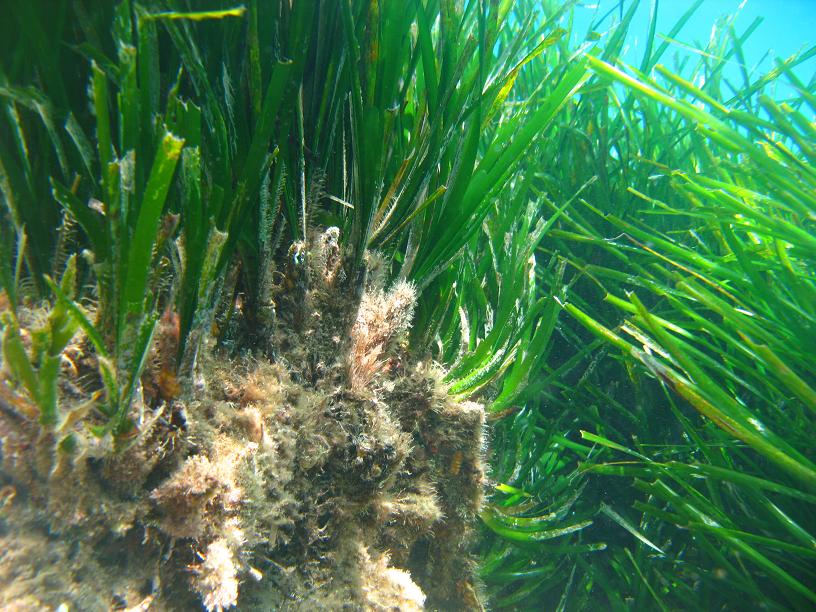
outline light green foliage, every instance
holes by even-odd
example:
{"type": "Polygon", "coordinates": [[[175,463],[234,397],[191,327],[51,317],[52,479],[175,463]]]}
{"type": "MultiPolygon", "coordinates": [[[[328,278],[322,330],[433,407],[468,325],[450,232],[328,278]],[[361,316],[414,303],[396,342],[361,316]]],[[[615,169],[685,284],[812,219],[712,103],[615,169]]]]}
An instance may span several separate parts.
{"type": "Polygon", "coordinates": [[[721,24],[722,37],[674,71],[659,64],[669,40],[678,37],[682,21],[660,42],[652,27],[640,70],[619,63],[615,47],[626,33],[628,12],[620,25],[597,37],[586,61],[599,77],[586,84],[577,107],[561,120],[570,126],[548,150],[531,182],[546,197],[541,204],[555,211],[557,199],[581,191],[537,251],[567,261],[566,291],[557,298],[569,315],[560,317],[550,361],[544,364],[539,400],[496,426],[494,461],[500,483],[493,502],[510,518],[491,512],[487,525],[501,538],[522,539],[526,519],[547,516],[558,495],[557,475],[574,468],[573,483],[587,483],[575,505],[576,516],[592,518],[594,525],[560,539],[572,553],[551,556],[546,546],[504,546],[488,537],[486,576],[501,605],[531,607],[545,599],[576,609],[598,600],[614,608],[725,607],[744,600],[758,606],[801,608],[812,605],[814,522],[813,392],[814,388],[814,215],[812,151],[813,84],[800,81],[793,69],[812,52],[783,61],[768,75],[754,76],[742,70],[743,84],[728,83],[723,76],[725,61],[741,61],[743,44],[757,24],[738,35],[732,17],[721,24]],[[787,80],[802,96],[780,104],[767,93],[777,79],[787,80]],[[608,549],[588,557],[577,552],[604,541],[608,549]],[[547,461],[555,451],[563,463],[547,461]]]}
{"type": "MultiPolygon", "coordinates": [[[[30,399],[35,403],[39,410],[39,421],[46,429],[53,429],[57,424],[60,417],[57,387],[62,353],[71,341],[78,328],[78,324],[59,299],[49,312],[45,324],[27,331],[30,338],[30,349],[25,348],[19,324],[14,314],[10,312],[5,313],[2,321],[4,328],[2,344],[3,362],[14,379],[21,383],[30,399]]],[[[76,259],[73,255],[69,260],[60,283],[61,292],[68,296],[74,296],[76,281],[76,259]]]]}
{"type": "MultiPolygon", "coordinates": [[[[86,403],[64,407],[60,401],[60,381],[65,351],[73,342],[81,325],[76,315],[81,313],[73,301],[76,293],[76,257],[72,255],[67,261],[65,270],[58,285],[49,278],[45,279],[58,297],[48,311],[44,323],[23,329],[13,309],[3,313],[1,323],[3,328],[2,347],[2,363],[10,378],[21,387],[23,397],[31,401],[38,412],[38,420],[45,433],[54,439],[46,437],[63,456],[74,451],[77,443],[73,430],[78,421],[82,419],[93,406],[100,395],[94,393],[86,403]]],[[[26,417],[34,417],[25,408],[20,412],[26,417]]],[[[52,463],[52,469],[59,464],[59,456],[52,463]]]]}

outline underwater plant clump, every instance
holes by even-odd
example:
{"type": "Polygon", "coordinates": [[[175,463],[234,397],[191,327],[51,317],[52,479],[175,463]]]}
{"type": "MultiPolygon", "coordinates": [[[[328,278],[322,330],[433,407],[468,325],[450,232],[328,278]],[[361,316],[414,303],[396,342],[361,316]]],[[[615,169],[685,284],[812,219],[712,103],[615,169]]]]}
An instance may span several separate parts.
{"type": "MultiPolygon", "coordinates": [[[[142,382],[145,392],[134,401],[136,432],[126,447],[113,454],[78,421],[72,427],[78,448],[68,457],[20,407],[29,400],[6,378],[0,415],[0,476],[5,494],[0,522],[0,607],[41,610],[67,604],[70,609],[229,609],[339,609],[380,610],[481,609],[472,548],[473,526],[482,501],[484,412],[481,405],[450,399],[437,366],[411,358],[405,345],[416,294],[411,285],[400,281],[387,290],[373,254],[367,255],[372,271],[356,291],[347,278],[335,228],[289,250],[289,262],[272,291],[274,316],[253,333],[267,339],[255,352],[229,355],[221,349],[202,346],[194,380],[182,385],[176,399],[157,400],[176,387],[161,379],[161,355],[152,358],[142,382]],[[49,572],[37,567],[48,558],[49,572]]],[[[93,375],[74,384],[73,396],[64,384],[59,399],[66,405],[85,402],[93,395],[93,375]]],[[[153,353],[173,338],[173,317],[167,315],[160,326],[153,353]]]]}

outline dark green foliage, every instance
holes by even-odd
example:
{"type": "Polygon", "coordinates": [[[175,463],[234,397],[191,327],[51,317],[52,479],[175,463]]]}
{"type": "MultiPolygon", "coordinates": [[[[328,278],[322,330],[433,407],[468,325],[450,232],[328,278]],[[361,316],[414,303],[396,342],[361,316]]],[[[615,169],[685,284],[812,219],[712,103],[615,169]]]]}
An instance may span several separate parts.
{"type": "MultiPolygon", "coordinates": [[[[480,258],[477,233],[521,156],[587,74],[582,62],[562,75],[547,102],[534,112],[499,113],[521,65],[533,61],[561,35],[515,37],[503,33],[510,18],[507,7],[474,2],[458,8],[452,3],[295,3],[259,2],[192,13],[182,7],[124,1],[114,11],[65,2],[48,40],[63,40],[66,50],[56,67],[54,47],[39,48],[31,63],[21,62],[29,41],[2,56],[12,85],[3,86],[5,129],[16,137],[3,140],[4,198],[24,251],[30,278],[39,283],[56,246],[55,222],[62,215],[80,225],[87,250],[82,277],[96,279],[94,336],[101,339],[111,375],[122,390],[106,409],[116,433],[127,430],[126,412],[141,373],[159,314],[169,307],[179,314],[178,364],[187,375],[202,335],[207,333],[227,277],[227,309],[233,308],[230,296],[243,296],[245,317],[261,317],[281,245],[304,239],[315,219],[339,225],[352,254],[346,270],[349,285],[359,287],[365,248],[379,248],[394,276],[410,277],[424,289],[420,305],[432,330],[457,313],[453,300],[439,305],[434,292],[452,278],[447,266],[467,248],[480,258]],[[492,52],[501,36],[514,43],[497,57],[492,52]],[[31,148],[44,151],[39,166],[31,168],[31,148]],[[76,74],[70,81],[48,81],[47,74],[76,74]],[[50,183],[51,194],[38,192],[50,183]]],[[[505,289],[502,316],[520,317],[512,344],[532,334],[534,298],[514,307],[515,286],[505,289]]],[[[493,336],[479,350],[511,355],[507,339],[493,336]]],[[[34,3],[25,22],[40,28],[49,3],[34,3]]],[[[460,286],[474,285],[475,268],[459,268],[460,286]]],[[[516,372],[513,389],[529,376],[532,356],[516,372]]],[[[491,264],[514,273],[516,260],[491,264]]],[[[495,378],[503,367],[482,373],[484,383],[495,378]]],[[[521,194],[514,210],[527,209],[521,194]]],[[[532,219],[518,229],[522,239],[532,219]]]]}

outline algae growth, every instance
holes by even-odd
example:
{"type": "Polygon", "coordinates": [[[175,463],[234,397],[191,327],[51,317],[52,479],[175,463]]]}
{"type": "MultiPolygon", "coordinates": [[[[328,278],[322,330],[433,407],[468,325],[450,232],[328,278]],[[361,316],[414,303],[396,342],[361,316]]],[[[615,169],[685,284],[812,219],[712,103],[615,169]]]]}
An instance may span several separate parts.
{"type": "MultiPolygon", "coordinates": [[[[153,408],[145,398],[137,399],[138,421],[123,449],[114,454],[90,434],[76,438],[77,452],[56,465],[53,438],[19,417],[26,400],[4,382],[4,409],[0,414],[4,485],[15,494],[4,509],[5,534],[0,566],[2,606],[103,610],[112,607],[188,610],[198,596],[206,608],[329,610],[350,606],[370,610],[479,607],[472,532],[482,499],[484,410],[479,404],[451,400],[436,365],[411,359],[405,344],[415,299],[414,287],[403,281],[385,289],[383,277],[371,274],[359,293],[347,284],[336,227],[290,250],[299,254],[274,290],[270,318],[256,334],[269,338],[264,350],[232,356],[211,347],[201,353],[192,384],[182,385],[176,397],[153,408]]],[[[66,353],[77,357],[64,362],[58,399],[67,414],[91,400],[97,381],[78,372],[88,341],[79,333],[66,353]]],[[[165,348],[178,336],[177,319],[164,317],[155,346],[165,348]]],[[[146,369],[145,388],[161,388],[162,367],[156,362],[146,369]]],[[[30,312],[20,316],[24,330],[35,321],[42,313],[30,312]]]]}

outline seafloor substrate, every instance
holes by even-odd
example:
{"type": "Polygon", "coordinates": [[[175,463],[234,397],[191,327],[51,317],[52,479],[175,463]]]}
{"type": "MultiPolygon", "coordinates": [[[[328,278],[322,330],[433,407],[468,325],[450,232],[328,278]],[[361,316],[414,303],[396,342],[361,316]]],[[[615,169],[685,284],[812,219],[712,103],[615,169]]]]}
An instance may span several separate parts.
{"type": "MultiPolygon", "coordinates": [[[[71,456],[55,451],[53,438],[32,419],[32,406],[7,374],[0,387],[0,608],[7,610],[54,609],[64,604],[69,610],[219,610],[236,606],[243,610],[360,610],[481,609],[471,549],[473,525],[482,498],[484,411],[479,404],[451,400],[433,363],[412,359],[404,346],[415,299],[413,287],[399,282],[387,290],[376,272],[354,284],[346,276],[335,229],[293,247],[270,293],[270,316],[253,318],[254,349],[230,352],[203,343],[190,381],[175,382],[166,369],[179,329],[170,310],[162,321],[134,412],[138,433],[119,451],[88,433],[88,426],[101,417],[91,412],[75,426],[80,446],[71,456]]],[[[65,366],[59,394],[63,412],[88,401],[98,386],[88,345],[78,336],[65,366]]],[[[35,325],[38,314],[30,308],[30,324],[35,325]]]]}

